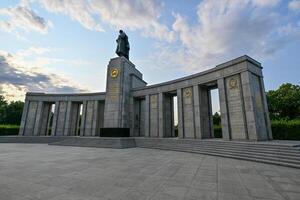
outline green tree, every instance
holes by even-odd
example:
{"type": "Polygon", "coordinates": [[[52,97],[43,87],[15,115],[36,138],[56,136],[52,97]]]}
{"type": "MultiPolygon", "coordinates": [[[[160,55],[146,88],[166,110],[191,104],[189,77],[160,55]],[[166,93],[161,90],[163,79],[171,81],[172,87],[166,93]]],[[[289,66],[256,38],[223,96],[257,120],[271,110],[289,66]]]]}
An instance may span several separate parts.
{"type": "Polygon", "coordinates": [[[6,118],[5,120],[6,124],[20,124],[24,103],[25,102],[17,101],[12,101],[11,103],[7,105],[6,110],[6,118]]]}
{"type": "Polygon", "coordinates": [[[5,120],[6,114],[7,101],[5,99],[3,95],[0,95],[0,123],[1,123],[3,124],[5,120]]]}
{"type": "Polygon", "coordinates": [[[285,83],[280,86],[277,90],[271,90],[267,93],[268,105],[271,119],[294,119],[298,117],[300,117],[300,86],[298,85],[294,85],[290,83],[285,83]]]}
{"type": "Polygon", "coordinates": [[[218,112],[214,112],[216,113],[213,115],[213,124],[216,125],[220,125],[221,123],[221,117],[219,113],[218,112]]]}
{"type": "Polygon", "coordinates": [[[0,124],[20,124],[22,114],[24,103],[25,102],[17,101],[13,101],[9,103],[6,101],[3,95],[0,95],[0,124]]]}

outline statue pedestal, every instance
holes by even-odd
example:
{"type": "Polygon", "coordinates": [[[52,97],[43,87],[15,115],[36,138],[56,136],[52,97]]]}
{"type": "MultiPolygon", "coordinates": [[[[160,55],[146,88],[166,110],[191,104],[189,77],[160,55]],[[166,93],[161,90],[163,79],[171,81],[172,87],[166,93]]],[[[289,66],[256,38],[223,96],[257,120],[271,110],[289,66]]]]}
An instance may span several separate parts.
{"type": "Polygon", "coordinates": [[[142,73],[138,71],[135,67],[136,66],[124,57],[118,57],[110,60],[107,70],[107,74],[106,95],[105,99],[104,120],[104,128],[117,128],[126,129],[130,129],[130,97],[130,92],[132,88],[144,86],[147,84],[142,78],[142,73]]]}

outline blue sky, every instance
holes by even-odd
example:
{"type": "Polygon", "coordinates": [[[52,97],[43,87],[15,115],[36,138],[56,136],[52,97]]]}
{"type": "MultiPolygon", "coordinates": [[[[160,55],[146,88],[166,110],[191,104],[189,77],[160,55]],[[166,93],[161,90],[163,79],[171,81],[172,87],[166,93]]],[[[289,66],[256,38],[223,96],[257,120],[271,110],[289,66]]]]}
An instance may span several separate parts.
{"type": "Polygon", "coordinates": [[[300,84],[300,0],[166,0],[162,1],[122,0],[5,0],[0,2],[0,93],[12,100],[24,99],[24,95],[27,91],[66,92],[105,91],[105,85],[106,67],[110,58],[115,57],[116,38],[119,29],[123,29],[128,35],[131,48],[130,53],[130,59],[144,75],[144,79],[150,84],[166,81],[208,69],[216,65],[242,55],[247,54],[263,64],[266,90],[275,89],[283,83],[288,82],[295,84],[300,84]]]}

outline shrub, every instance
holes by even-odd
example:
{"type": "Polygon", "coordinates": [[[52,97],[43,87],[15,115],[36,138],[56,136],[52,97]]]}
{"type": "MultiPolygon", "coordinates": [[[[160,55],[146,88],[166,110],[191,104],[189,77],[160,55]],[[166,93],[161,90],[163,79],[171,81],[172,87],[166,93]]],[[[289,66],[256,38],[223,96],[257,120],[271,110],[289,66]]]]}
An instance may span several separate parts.
{"type": "Polygon", "coordinates": [[[215,125],[213,126],[214,128],[214,137],[217,138],[222,138],[222,129],[221,125],[215,125]]]}
{"type": "Polygon", "coordinates": [[[3,135],[18,135],[19,129],[19,125],[0,125],[0,136],[3,135]]]}
{"type": "Polygon", "coordinates": [[[294,120],[273,120],[271,124],[272,124],[272,127],[273,139],[278,140],[300,140],[300,119],[296,119],[294,120]]]}

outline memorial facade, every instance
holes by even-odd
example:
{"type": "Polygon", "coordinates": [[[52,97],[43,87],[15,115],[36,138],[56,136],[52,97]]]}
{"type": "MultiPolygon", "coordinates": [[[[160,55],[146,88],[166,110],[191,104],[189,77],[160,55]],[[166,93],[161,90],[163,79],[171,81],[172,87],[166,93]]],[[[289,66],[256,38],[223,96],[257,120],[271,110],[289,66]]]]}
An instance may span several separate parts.
{"type": "Polygon", "coordinates": [[[263,79],[261,64],[248,56],[243,56],[219,65],[209,70],[178,79],[149,86],[143,79],[142,73],[126,58],[122,56],[110,60],[107,69],[107,75],[106,92],[95,93],[63,94],[27,93],[24,107],[19,135],[24,136],[88,136],[92,137],[101,136],[116,136],[120,133],[125,133],[118,136],[145,137],[156,137],[167,138],[174,137],[190,139],[200,139],[213,138],[212,108],[210,90],[218,88],[219,94],[222,130],[222,139],[227,140],[272,140],[272,135],[263,79]],[[178,134],[175,134],[174,119],[174,109],[178,114],[178,134]],[[173,99],[176,95],[178,105],[174,105],[173,99]]]}

